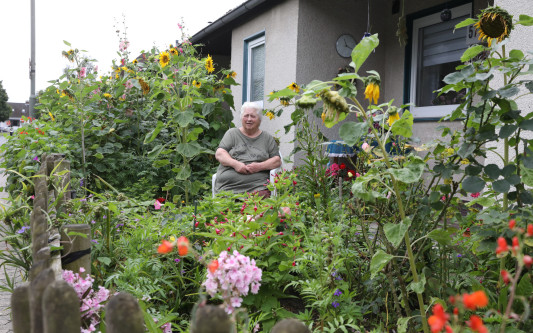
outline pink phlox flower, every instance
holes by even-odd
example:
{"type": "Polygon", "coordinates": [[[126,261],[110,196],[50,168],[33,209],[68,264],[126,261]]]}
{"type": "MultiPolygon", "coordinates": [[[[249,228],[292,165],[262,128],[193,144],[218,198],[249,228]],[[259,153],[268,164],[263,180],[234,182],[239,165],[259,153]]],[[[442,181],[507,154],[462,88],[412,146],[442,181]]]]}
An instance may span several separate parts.
{"type": "Polygon", "coordinates": [[[79,72],[78,78],[84,78],[86,76],[86,72],[87,68],[86,67],[82,67],[79,72]]]}
{"type": "Polygon", "coordinates": [[[123,52],[130,46],[130,42],[126,40],[122,40],[123,41],[120,41],[119,45],[119,49],[122,53],[123,52]]]}
{"type": "Polygon", "coordinates": [[[169,322],[165,324],[163,324],[160,328],[162,329],[163,333],[172,333],[171,323],[169,322]]]}
{"type": "Polygon", "coordinates": [[[125,84],[126,89],[131,89],[133,86],[133,84],[131,80],[127,80],[127,82],[125,84]]]}
{"type": "Polygon", "coordinates": [[[161,209],[162,205],[158,200],[155,200],[154,207],[155,210],[157,210],[161,209]]]}

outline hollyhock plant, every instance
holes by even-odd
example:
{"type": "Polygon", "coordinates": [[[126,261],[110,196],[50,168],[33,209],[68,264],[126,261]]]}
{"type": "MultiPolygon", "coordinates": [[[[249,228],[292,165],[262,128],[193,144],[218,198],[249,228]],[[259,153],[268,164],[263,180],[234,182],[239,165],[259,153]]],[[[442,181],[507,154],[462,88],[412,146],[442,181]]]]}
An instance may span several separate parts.
{"type": "Polygon", "coordinates": [[[254,260],[247,257],[234,250],[232,255],[225,251],[221,252],[217,261],[218,265],[214,264],[210,266],[207,274],[207,278],[203,283],[208,294],[212,297],[218,295],[223,299],[225,310],[229,315],[237,308],[241,306],[243,300],[242,297],[248,295],[248,291],[256,295],[259,290],[262,273],[261,269],[257,267],[254,260]]]}

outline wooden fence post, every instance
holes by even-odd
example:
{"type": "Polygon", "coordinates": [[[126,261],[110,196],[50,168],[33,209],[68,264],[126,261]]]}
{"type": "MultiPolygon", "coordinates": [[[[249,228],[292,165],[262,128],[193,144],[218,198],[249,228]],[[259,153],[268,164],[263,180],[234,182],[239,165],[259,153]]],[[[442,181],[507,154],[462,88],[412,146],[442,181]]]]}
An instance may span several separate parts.
{"type": "Polygon", "coordinates": [[[43,293],[47,286],[52,283],[55,279],[52,269],[48,268],[39,273],[31,283],[30,286],[30,307],[31,329],[31,333],[43,333],[43,320],[42,305],[43,293]]]}
{"type": "Polygon", "coordinates": [[[61,280],[57,280],[46,287],[43,296],[42,308],[44,332],[42,333],[79,333],[81,324],[80,303],[76,291],[66,282],[61,280]]]}
{"type": "Polygon", "coordinates": [[[292,318],[287,318],[279,322],[272,328],[271,333],[311,333],[311,331],[300,321],[296,319],[292,318]]]}
{"type": "Polygon", "coordinates": [[[142,311],[136,299],[132,295],[122,292],[111,298],[105,308],[106,312],[105,320],[106,326],[107,333],[144,333],[145,331],[144,319],[142,311]]]}
{"type": "Polygon", "coordinates": [[[11,296],[12,329],[14,333],[31,333],[30,303],[30,297],[29,293],[30,287],[29,285],[23,285],[15,288],[11,296]]]}
{"type": "Polygon", "coordinates": [[[55,196],[58,200],[57,210],[56,208],[57,213],[61,212],[63,207],[67,200],[71,198],[70,191],[70,161],[64,160],[55,160],[54,163],[55,172],[58,173],[62,172],[66,170],[67,172],[60,176],[59,180],[55,184],[57,188],[54,188],[55,196]],[[62,188],[66,188],[64,193],[59,192],[64,189],[62,188]]]}
{"type": "Polygon", "coordinates": [[[71,270],[75,273],[80,273],[81,276],[85,277],[91,273],[91,254],[90,256],[91,248],[91,227],[87,224],[68,224],[63,226],[61,233],[61,242],[63,245],[62,255],[66,257],[62,257],[62,265],[63,269],[71,270]],[[77,236],[70,236],[66,235],[71,231],[87,235],[87,237],[77,236]],[[79,272],[80,267],[84,268],[85,272],[81,273],[79,272]]]}
{"type": "Polygon", "coordinates": [[[222,308],[218,306],[208,305],[204,305],[198,307],[193,317],[191,324],[191,333],[228,333],[232,332],[232,327],[233,325],[227,313],[222,308]]]}

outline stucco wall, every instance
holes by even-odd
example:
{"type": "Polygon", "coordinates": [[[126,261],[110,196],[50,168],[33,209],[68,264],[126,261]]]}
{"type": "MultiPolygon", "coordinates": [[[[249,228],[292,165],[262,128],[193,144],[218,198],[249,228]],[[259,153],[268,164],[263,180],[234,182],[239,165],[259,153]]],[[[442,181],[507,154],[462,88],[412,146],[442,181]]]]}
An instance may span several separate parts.
{"type": "MultiPolygon", "coordinates": [[[[296,81],[296,48],[298,25],[298,0],[288,0],[232,30],[232,53],[231,67],[237,74],[236,81],[242,86],[237,86],[232,89],[237,110],[240,111],[243,99],[242,93],[243,71],[244,40],[258,32],[265,31],[265,49],[266,53],[265,74],[265,81],[264,86],[266,95],[273,90],[279,90],[296,81]]],[[[294,136],[293,131],[286,135],[283,126],[290,122],[290,114],[292,110],[288,108],[280,117],[273,120],[263,117],[261,128],[267,131],[276,137],[280,138],[280,150],[283,156],[288,156],[294,146],[291,142],[294,136]]],[[[278,103],[269,103],[265,97],[264,108],[273,108],[278,103]]],[[[235,125],[240,126],[239,113],[235,112],[235,125]]]]}

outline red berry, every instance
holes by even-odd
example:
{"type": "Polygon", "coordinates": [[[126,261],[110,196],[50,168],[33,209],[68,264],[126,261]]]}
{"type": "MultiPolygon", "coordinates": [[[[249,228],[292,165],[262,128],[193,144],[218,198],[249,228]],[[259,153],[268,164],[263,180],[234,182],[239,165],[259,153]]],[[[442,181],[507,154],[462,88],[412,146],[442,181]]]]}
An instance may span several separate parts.
{"type": "Polygon", "coordinates": [[[528,224],[527,229],[527,236],[529,237],[533,237],[533,224],[528,224]]]}
{"type": "Polygon", "coordinates": [[[509,274],[506,270],[502,270],[501,273],[502,278],[505,284],[509,284],[510,282],[510,278],[509,274]]]}
{"type": "Polygon", "coordinates": [[[530,269],[533,263],[533,258],[531,256],[527,255],[525,255],[523,259],[525,266],[529,269],[530,269]]]}
{"type": "Polygon", "coordinates": [[[512,231],[513,230],[516,224],[516,221],[513,219],[512,218],[509,222],[509,227],[512,231]]]}

